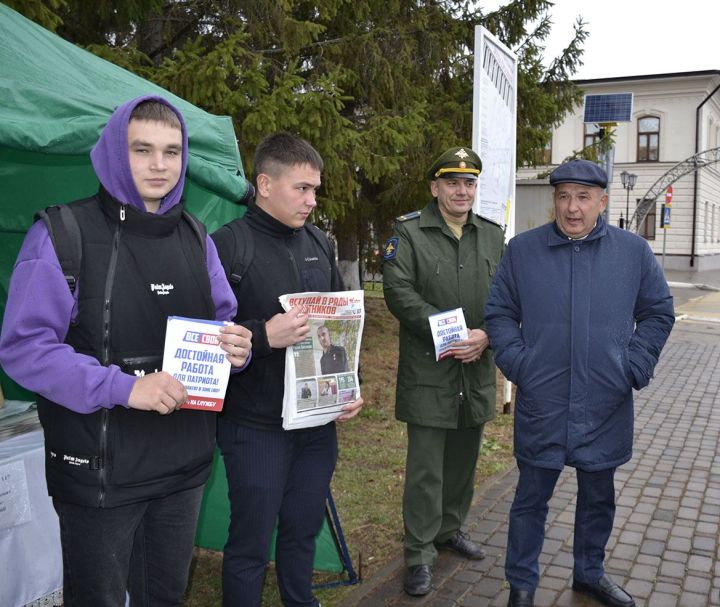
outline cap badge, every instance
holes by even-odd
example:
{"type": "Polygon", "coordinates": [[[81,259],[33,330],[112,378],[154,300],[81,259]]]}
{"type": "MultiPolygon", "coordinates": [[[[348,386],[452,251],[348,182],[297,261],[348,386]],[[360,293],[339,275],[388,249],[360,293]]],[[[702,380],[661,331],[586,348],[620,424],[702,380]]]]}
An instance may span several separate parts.
{"type": "Polygon", "coordinates": [[[468,157],[469,156],[467,152],[462,148],[460,148],[456,153],[455,155],[460,158],[463,159],[468,157]]]}
{"type": "Polygon", "coordinates": [[[459,168],[466,168],[467,165],[466,164],[464,161],[460,161],[459,164],[459,168]]]}

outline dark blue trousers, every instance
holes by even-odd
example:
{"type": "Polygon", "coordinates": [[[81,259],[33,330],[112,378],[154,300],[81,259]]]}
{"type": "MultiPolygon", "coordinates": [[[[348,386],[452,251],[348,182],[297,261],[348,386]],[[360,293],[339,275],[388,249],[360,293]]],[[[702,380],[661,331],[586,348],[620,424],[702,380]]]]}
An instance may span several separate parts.
{"type": "Polygon", "coordinates": [[[326,500],[337,457],[337,441],[334,423],[315,428],[291,431],[264,430],[245,426],[220,418],[218,422],[218,440],[226,468],[231,506],[231,517],[228,540],[225,546],[222,572],[223,602],[224,607],[260,607],[273,530],[277,521],[278,533],[276,541],[276,570],[281,597],[285,607],[316,607],[318,603],[312,592],[312,575],[316,536],[323,523],[326,500]]]}
{"type": "MultiPolygon", "coordinates": [[[[507,580],[512,588],[533,590],[538,586],[539,572],[538,561],[542,548],[549,501],[561,471],[536,467],[517,461],[520,475],[509,517],[508,541],[505,568],[507,580]]],[[[579,581],[595,583],[604,575],[605,547],[612,531],[615,509],[614,476],[615,468],[594,472],[587,472],[577,468],[578,491],[575,518],[573,551],[574,555],[574,578],[579,581]]]]}
{"type": "Polygon", "coordinates": [[[53,503],[59,517],[63,562],[64,606],[69,607],[125,607],[127,589],[130,597],[130,606],[155,607],[182,606],[188,578],[197,523],[204,485],[165,497],[114,508],[94,508],[67,503],[54,499],[53,503]]]}

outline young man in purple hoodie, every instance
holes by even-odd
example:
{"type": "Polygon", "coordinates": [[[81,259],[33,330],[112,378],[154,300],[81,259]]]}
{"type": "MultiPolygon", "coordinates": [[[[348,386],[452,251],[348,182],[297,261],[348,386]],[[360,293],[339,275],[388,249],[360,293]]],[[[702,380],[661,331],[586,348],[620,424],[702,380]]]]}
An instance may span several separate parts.
{"type": "MultiPolygon", "coordinates": [[[[161,369],[166,319],[171,315],[228,321],[235,316],[237,304],[211,240],[183,210],[182,195],[188,153],[186,128],[179,111],[162,98],[145,96],[123,104],[113,113],[90,156],[101,187],[96,195],[69,205],[79,225],[82,244],[82,265],[74,291],[64,275],[46,224],[39,220],[30,229],[19,254],[11,280],[0,342],[0,363],[8,375],[38,396],[38,411],[45,435],[47,485],[59,518],[64,570],[64,605],[98,607],[124,605],[127,590],[131,605],[181,605],[187,582],[198,513],[213,454],[216,421],[214,413],[179,409],[188,397],[183,385],[161,369]]],[[[222,347],[233,365],[241,368],[250,356],[250,332],[238,324],[223,328],[222,347]]]]}

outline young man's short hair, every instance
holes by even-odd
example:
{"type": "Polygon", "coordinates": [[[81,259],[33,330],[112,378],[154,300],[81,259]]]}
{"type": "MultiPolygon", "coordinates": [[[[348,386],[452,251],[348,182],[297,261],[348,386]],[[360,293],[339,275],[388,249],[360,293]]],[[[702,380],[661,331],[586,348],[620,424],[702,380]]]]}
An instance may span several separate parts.
{"type": "Polygon", "coordinates": [[[176,128],[182,131],[181,123],[175,112],[168,106],[160,102],[149,100],[140,103],[134,108],[130,116],[130,121],[135,120],[158,122],[172,128],[176,128]]]}
{"type": "Polygon", "coordinates": [[[281,169],[302,165],[307,165],[321,172],[324,167],[323,160],[317,151],[305,140],[288,132],[280,132],[265,137],[256,148],[254,159],[254,169],[255,177],[261,173],[277,177],[281,169]]]}

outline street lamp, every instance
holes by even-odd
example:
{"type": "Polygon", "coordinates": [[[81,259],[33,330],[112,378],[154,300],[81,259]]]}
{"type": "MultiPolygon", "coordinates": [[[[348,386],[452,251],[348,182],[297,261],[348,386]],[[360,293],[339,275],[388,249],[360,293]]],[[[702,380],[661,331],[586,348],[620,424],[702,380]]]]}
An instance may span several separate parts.
{"type": "Polygon", "coordinates": [[[622,185],[624,189],[626,189],[627,194],[626,201],[626,211],[625,228],[629,230],[629,195],[631,190],[633,190],[637,180],[637,174],[628,173],[627,171],[622,171],[620,175],[622,185]]]}

